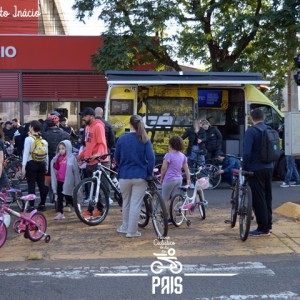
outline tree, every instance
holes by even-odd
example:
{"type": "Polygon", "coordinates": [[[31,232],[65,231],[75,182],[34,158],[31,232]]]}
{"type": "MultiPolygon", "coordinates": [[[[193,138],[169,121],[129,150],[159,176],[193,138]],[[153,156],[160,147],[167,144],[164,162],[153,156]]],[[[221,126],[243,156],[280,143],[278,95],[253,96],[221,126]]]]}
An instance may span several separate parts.
{"type": "Polygon", "coordinates": [[[128,70],[139,64],[154,63],[159,67],[163,65],[170,67],[177,71],[181,69],[177,59],[181,59],[187,63],[199,62],[205,64],[206,70],[217,71],[260,71],[270,79],[275,78],[279,88],[283,88],[286,71],[291,69],[293,57],[295,54],[298,37],[300,18],[300,5],[299,0],[203,0],[154,0],[75,0],[74,8],[80,21],[92,15],[95,8],[101,7],[101,13],[99,19],[103,20],[107,28],[104,33],[104,45],[94,57],[93,61],[99,72],[109,69],[128,70]]]}

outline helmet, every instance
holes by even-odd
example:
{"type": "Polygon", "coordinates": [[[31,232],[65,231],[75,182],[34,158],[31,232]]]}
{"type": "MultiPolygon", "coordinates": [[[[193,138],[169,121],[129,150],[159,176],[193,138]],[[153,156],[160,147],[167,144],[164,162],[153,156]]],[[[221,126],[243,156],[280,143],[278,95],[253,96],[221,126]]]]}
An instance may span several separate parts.
{"type": "Polygon", "coordinates": [[[51,127],[56,126],[59,122],[59,117],[55,115],[51,115],[47,118],[46,122],[49,127],[51,127]]]}

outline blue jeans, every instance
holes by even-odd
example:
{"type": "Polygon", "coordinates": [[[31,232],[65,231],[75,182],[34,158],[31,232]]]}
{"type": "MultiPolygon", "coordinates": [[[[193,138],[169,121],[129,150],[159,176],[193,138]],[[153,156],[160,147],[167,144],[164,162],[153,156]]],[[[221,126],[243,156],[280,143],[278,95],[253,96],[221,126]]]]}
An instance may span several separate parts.
{"type": "Polygon", "coordinates": [[[284,181],[287,184],[289,184],[292,178],[295,179],[296,183],[299,184],[300,182],[300,177],[298,172],[296,162],[295,164],[295,159],[294,157],[290,155],[286,155],[286,162],[287,172],[284,181]]]}
{"type": "MultiPolygon", "coordinates": [[[[203,155],[199,155],[196,153],[192,151],[199,151],[199,149],[198,145],[194,145],[193,147],[192,145],[192,148],[190,156],[188,158],[193,160],[197,159],[197,162],[201,165],[205,163],[205,156],[203,155]]],[[[190,165],[189,168],[190,166],[190,170],[193,174],[194,171],[194,169],[193,171],[190,165]]],[[[191,164],[194,165],[194,164],[195,163],[191,164]]]]}

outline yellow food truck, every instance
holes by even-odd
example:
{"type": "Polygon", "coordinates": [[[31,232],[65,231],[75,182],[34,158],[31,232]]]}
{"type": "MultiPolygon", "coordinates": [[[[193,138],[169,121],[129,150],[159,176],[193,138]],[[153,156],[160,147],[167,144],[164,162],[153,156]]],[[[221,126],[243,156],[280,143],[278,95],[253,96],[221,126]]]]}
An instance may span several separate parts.
{"type": "MultiPolygon", "coordinates": [[[[271,101],[257,88],[261,85],[268,85],[268,81],[262,79],[260,73],[218,72],[163,72],[141,71],[105,71],[108,87],[105,106],[105,118],[112,124],[117,138],[129,129],[129,119],[132,114],[140,114],[143,118],[148,134],[151,139],[158,161],[162,159],[163,155],[168,151],[168,142],[170,137],[174,135],[182,135],[188,127],[192,125],[194,119],[208,120],[213,126],[217,126],[223,136],[223,152],[227,154],[242,155],[243,140],[245,131],[249,125],[249,111],[255,108],[261,108],[265,114],[265,123],[276,129],[284,123],[283,115],[271,101]]],[[[282,156],[274,168],[281,178],[285,172],[285,164],[282,156]]]]}

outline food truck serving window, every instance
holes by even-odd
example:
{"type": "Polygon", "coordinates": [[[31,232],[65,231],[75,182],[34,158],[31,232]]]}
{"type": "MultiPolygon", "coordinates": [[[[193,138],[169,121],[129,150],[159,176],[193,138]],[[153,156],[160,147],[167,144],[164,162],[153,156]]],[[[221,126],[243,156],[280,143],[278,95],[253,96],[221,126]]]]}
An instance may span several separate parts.
{"type": "Polygon", "coordinates": [[[192,125],[194,114],[194,102],[193,98],[187,97],[151,97],[146,99],[145,103],[146,105],[146,125],[152,127],[152,126],[157,128],[160,127],[184,127],[192,125]]]}
{"type": "Polygon", "coordinates": [[[132,100],[118,99],[111,99],[110,106],[110,115],[132,115],[133,113],[133,104],[134,102],[132,98],[132,100]]]}

